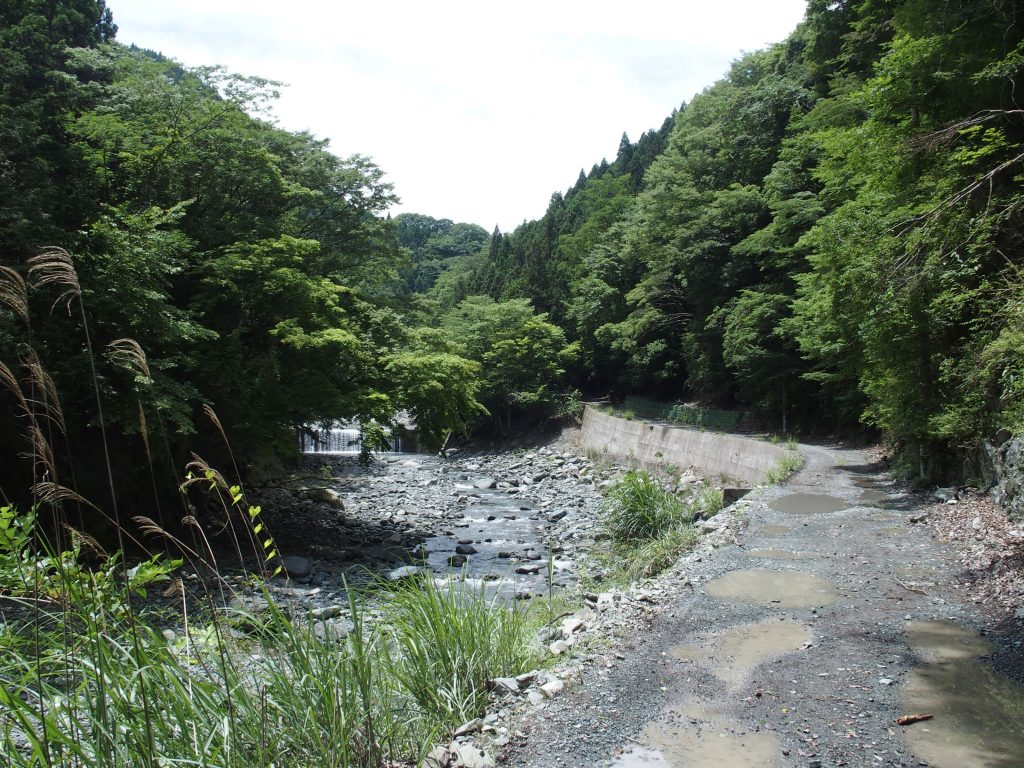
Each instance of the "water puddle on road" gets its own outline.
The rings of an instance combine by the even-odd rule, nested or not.
[[[875,489],[868,488],[861,491],[859,495],[859,501],[866,505],[876,505],[886,503],[890,498],[890,494],[884,491]]]
[[[640,740],[644,745],[632,747],[611,763],[612,768],[717,768],[726,765],[732,768],[776,768],[782,765],[780,747],[777,737],[770,733],[751,730],[723,715],[706,707],[685,712],[673,711],[646,726]]]
[[[681,645],[673,647],[669,652],[673,657],[686,661],[692,661],[711,672],[718,678],[732,686],[742,683],[754,668],[764,662],[798,650],[810,641],[810,631],[800,624],[770,620],[757,623],[737,626],[720,633],[701,646]]]
[[[832,582],[812,574],[799,571],[776,571],[753,569],[732,571],[707,583],[705,587],[709,594],[721,600],[756,605],[778,605],[784,608],[807,608],[833,604],[842,597]]]
[[[791,529],[789,527],[781,525],[766,525],[757,529],[757,533],[769,536],[780,536],[789,533]]]
[[[819,494],[796,493],[780,497],[770,502],[769,506],[776,511],[789,514],[811,514],[837,512],[849,508],[851,503],[843,499],[831,496]]]
[[[905,629],[909,646],[925,664],[912,672],[904,694],[904,706],[907,713],[930,713],[935,718],[903,728],[904,737],[913,754],[935,768],[1009,768],[1020,765],[1024,756],[1024,688],[996,674],[977,658],[992,652],[993,646],[971,630],[948,621],[909,622]]]
[[[759,549],[746,551],[746,554],[751,557],[774,559],[796,560],[801,559],[814,558],[820,556],[816,553],[808,552],[795,552],[768,548],[770,549]]]

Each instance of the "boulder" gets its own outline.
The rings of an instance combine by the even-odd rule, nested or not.
[[[292,578],[300,579],[310,575],[312,568],[311,562],[306,558],[299,556],[287,556],[282,559],[282,566],[287,574]]]

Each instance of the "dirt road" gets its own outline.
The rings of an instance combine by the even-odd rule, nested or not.
[[[581,684],[536,712],[506,757],[506,764],[528,768],[561,766],[783,768],[790,766],[933,766],[955,768],[1024,766],[1024,689],[992,672],[984,657],[1001,651],[978,634],[987,619],[963,599],[954,552],[931,536],[927,525],[909,523],[916,509],[860,451],[801,446],[806,466],[785,485],[758,491],[742,536],[691,567],[691,585],[662,605],[657,619],[627,647],[610,649],[607,663],[591,665]],[[921,713],[933,717],[908,726],[897,725],[897,717]]]

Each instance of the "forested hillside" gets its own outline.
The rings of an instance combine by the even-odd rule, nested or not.
[[[46,476],[94,478],[104,432],[127,487],[149,477],[146,463],[180,469],[193,451],[216,455],[220,429],[202,413],[211,406],[246,467],[295,456],[295,431],[313,422],[355,418],[384,425],[401,408],[415,415],[428,445],[476,425],[508,431],[519,418],[557,414],[576,388],[587,394],[635,394],[757,409],[768,426],[795,425],[807,432],[877,429],[895,445],[907,474],[969,475],[980,445],[1000,428],[1021,428],[1024,320],[1019,259],[1024,122],[1017,87],[1024,61],[1024,21],[1015,6],[981,0],[946,3],[811,0],[805,21],[784,42],[739,58],[726,75],[634,142],[624,134],[614,160],[598,162],[566,191],[552,195],[546,215],[509,233],[415,214],[386,215],[396,196],[379,167],[353,150],[276,127],[271,116],[276,83],[214,69],[185,69],[170,59],[116,43],[116,19],[101,0],[15,0],[0,8],[0,370],[9,413],[0,432],[1,455],[37,457],[0,467],[0,488],[15,497]]]
[[[1021,177],[1024,133],[1018,86],[1024,59],[1024,17],[1016,6],[982,0],[949,3],[811,0],[804,23],[784,42],[739,58],[725,77],[689,102],[662,128],[631,145],[625,138],[615,162],[598,164],[564,195],[555,194],[545,217],[492,240],[488,254],[466,259],[443,275],[433,293],[443,308],[479,291],[496,298],[525,297],[549,313],[581,350],[571,376],[590,392],[635,392],[758,408],[778,425],[783,411],[806,431],[876,427],[896,446],[906,474],[937,476],[973,472],[979,446],[999,428],[1020,429],[1022,413]]]
[[[119,483],[131,487],[149,476],[142,455],[173,483],[193,450],[226,461],[215,427],[201,412],[212,405],[237,452],[248,463],[296,454],[295,429],[315,421],[356,417],[385,424],[399,408],[419,414],[429,443],[447,429],[464,427],[483,411],[475,399],[477,363],[444,350],[405,321],[402,296],[411,264],[385,211],[396,198],[378,166],[358,154],[341,159],[311,135],[278,130],[268,118],[276,84],[215,69],[185,70],[171,60],[113,42],[116,27],[102,0],[18,0],[0,8],[0,356],[5,408],[0,436],[0,488],[17,498],[36,481],[76,476],[79,490],[94,492],[90,478],[100,477],[102,432],[108,436]],[[451,255],[487,234],[454,232]],[[8,461],[19,454],[40,455],[47,460]],[[430,261],[411,265],[426,276]]]

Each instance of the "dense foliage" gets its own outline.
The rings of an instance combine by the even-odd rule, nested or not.
[[[282,131],[268,118],[276,84],[211,68],[188,70],[160,56],[117,44],[114,19],[101,0],[19,0],[0,8],[0,192],[0,360],[13,371],[12,401],[45,385],[32,370],[50,371],[67,422],[50,436],[57,456],[92,459],[102,409],[114,452],[130,457],[144,444],[176,462],[210,443],[196,415],[210,404],[248,462],[294,453],[294,429],[313,422],[352,418],[386,423],[398,409],[413,412],[429,445],[481,421],[506,431],[516,418],[553,411],[565,387],[759,410],[769,423],[815,430],[875,427],[897,445],[908,473],[956,473],[999,428],[1021,428],[1024,314],[1018,264],[1024,112],[1015,101],[1024,55],[1024,22],[1015,6],[976,0],[935,5],[921,0],[810,0],[805,20],[783,43],[741,57],[724,77],[633,143],[624,134],[613,162],[601,161],[551,200],[545,216],[506,233],[416,214],[385,215],[395,197],[381,170],[361,155],[341,159],[310,134]],[[51,244],[72,253],[72,292],[44,266],[30,274],[26,261]],[[38,472],[7,462],[0,485],[13,490],[30,486]],[[23,429],[0,429],[2,455],[20,452]],[[138,341],[145,356],[125,353],[124,337]]]
[[[634,146],[624,139],[616,162],[597,166],[564,195],[555,195],[545,217],[491,241],[489,252],[451,267],[433,293],[445,307],[479,291],[498,299],[527,297],[553,318],[580,347],[580,364],[569,374],[593,391],[637,392],[761,409],[777,426],[785,416],[809,429],[876,427],[898,446],[906,472],[928,476],[959,471],[997,429],[1022,427],[1021,284],[1017,252],[1022,234],[1020,181],[1024,149],[1024,113],[1016,101],[1024,54],[1024,17],[1016,6],[983,0],[937,4],[918,0],[811,0],[805,20],[786,41],[738,59],[726,76],[685,105],[662,131],[647,134]]]
[[[363,156],[339,158],[320,139],[276,128],[267,116],[276,84],[211,68],[187,70],[161,56],[116,44],[114,20],[102,0],[19,0],[0,9],[0,359],[12,372],[4,387],[15,417],[0,428],[0,456],[22,453],[24,433],[33,431],[17,409],[23,395],[35,402],[33,371],[50,373],[63,408],[60,429],[42,429],[61,468],[78,468],[80,490],[92,491],[102,413],[116,464],[140,470],[117,473],[125,491],[146,472],[129,458],[144,449],[152,462],[183,467],[190,450],[213,450],[208,420],[195,418],[205,404],[214,407],[238,452],[250,463],[295,454],[295,429],[312,422],[354,418],[385,423],[403,408],[422,420],[426,444],[440,444],[448,429],[467,429],[484,409],[477,400],[476,362],[435,345],[409,322],[406,292],[430,286],[442,260],[478,249],[489,238],[483,228],[410,216],[391,222],[385,211],[396,199],[381,170]],[[41,477],[41,470],[0,461],[0,485],[15,497]],[[64,247],[72,259],[27,267],[46,245]],[[93,364],[101,399],[93,394]]]

